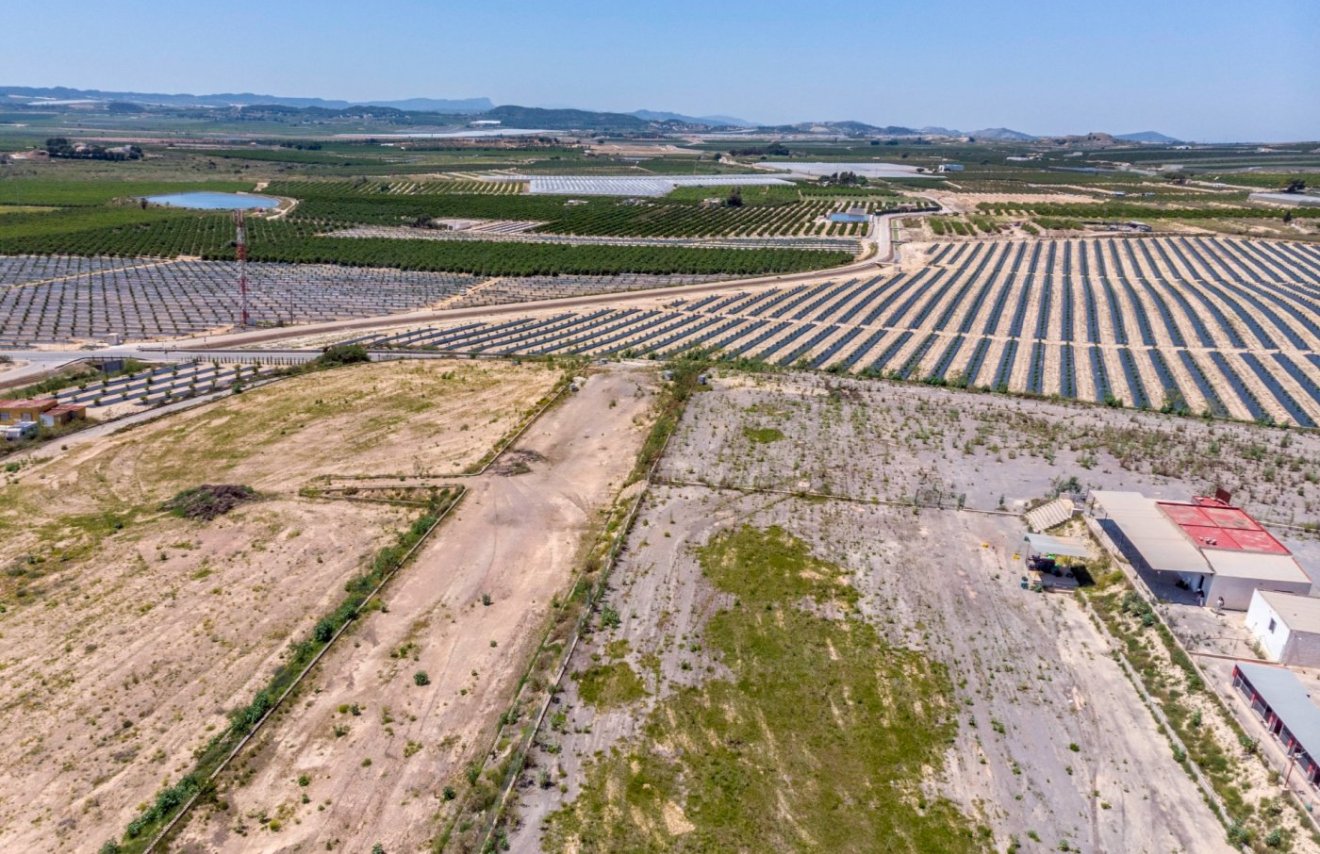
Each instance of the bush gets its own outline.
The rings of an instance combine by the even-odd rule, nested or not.
[[[180,492],[162,505],[162,509],[184,518],[209,521],[228,512],[240,504],[256,497],[256,493],[250,486],[230,484],[205,484]]]
[[[1241,846],[1251,844],[1251,832],[1236,821],[1229,826],[1227,834],[1228,841],[1234,845]]]
[[[370,361],[369,353],[363,345],[357,344],[337,344],[326,347],[316,361],[321,366],[333,366],[365,362]]]

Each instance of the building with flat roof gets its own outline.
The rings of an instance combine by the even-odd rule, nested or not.
[[[1283,668],[1240,661],[1233,669],[1233,686],[1261,719],[1272,735],[1276,737],[1296,764],[1296,768],[1311,785],[1320,787],[1320,765],[1316,762],[1320,754],[1320,710],[1311,700],[1304,687],[1295,675]]]
[[[1320,667],[1320,598],[1259,589],[1254,592],[1247,610],[1245,624],[1270,660],[1286,664],[1311,667]]]
[[[36,422],[40,419],[41,415],[57,406],[57,400],[52,397],[29,399],[10,399],[0,400],[0,425],[11,425],[26,422]]]
[[[1200,603],[1236,610],[1247,610],[1254,590],[1264,589],[1310,596],[1313,582],[1286,547],[1242,509],[1232,506],[1223,498],[1199,497],[1190,502],[1158,501],[1132,491],[1094,491],[1090,499],[1093,516],[1126,558],[1147,580],[1153,590],[1181,588],[1190,592]]]

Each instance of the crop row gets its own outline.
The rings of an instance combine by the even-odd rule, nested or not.
[[[335,264],[515,276],[519,275],[649,273],[742,275],[793,272],[837,265],[852,259],[850,253],[789,247],[744,249],[655,246],[580,246],[501,242],[448,242],[421,240],[334,238],[320,236],[333,223],[303,219],[289,221],[252,218],[248,229],[249,257],[254,260]],[[232,224],[227,216],[138,210],[96,212],[105,222],[76,213],[32,215],[36,222],[21,214],[0,219],[0,254],[59,254],[97,256],[165,257],[196,256],[214,260],[234,259]],[[67,219],[67,229],[51,227]]]
[[[641,311],[600,309],[592,314],[566,313],[544,320],[530,318],[499,324],[467,323],[462,328],[412,331],[397,346],[420,346],[448,351],[515,354],[580,353],[595,354],[666,355],[698,347],[728,358],[749,358],[787,366],[801,364],[942,384],[965,384],[992,390],[1073,398],[1181,413],[1203,412],[1217,416],[1230,415],[1262,421],[1285,421],[1312,428],[1320,418],[1320,369],[1304,367],[1301,363],[1274,364],[1243,353],[1237,366],[1223,353],[1194,354],[1186,350],[1168,351],[1090,346],[1077,355],[1071,344],[1036,341],[1027,349],[1016,340],[979,339],[969,351],[967,337],[907,330],[881,330],[778,319],[770,314],[744,318],[671,309]],[[1306,391],[1294,395],[1283,382],[1289,375]],[[1089,378],[1085,396],[1078,375]]]
[[[1014,202],[1010,203],[984,202],[978,204],[978,210],[991,214],[1010,215],[1026,210],[1036,217],[1085,221],[1104,220],[1122,221],[1171,218],[1180,219],[1281,219],[1286,211],[1275,207],[1180,206],[1159,204],[1134,204],[1107,202],[1099,203],[1059,203],[1043,202]],[[1294,217],[1320,218],[1320,208],[1290,208]]]
[[[673,352],[694,345],[684,337],[686,329],[720,328],[722,334],[701,344],[741,357],[799,360],[816,366],[1072,397],[1143,407],[1312,425],[1320,418],[1320,338],[1314,325],[1320,318],[1307,283],[1320,254],[1308,246],[1205,238],[1157,238],[1138,243],[1114,240],[965,243],[932,249],[925,269],[862,281],[833,282],[708,296],[677,312],[694,315],[684,322],[652,318],[665,332],[663,343],[622,321],[606,343],[586,331],[575,333],[573,346],[587,352]],[[535,352],[536,335],[530,335],[517,352]]]

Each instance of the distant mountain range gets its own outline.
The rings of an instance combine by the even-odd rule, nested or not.
[[[374,101],[354,102],[338,100],[276,96],[248,93],[220,93],[203,95],[152,93],[74,89],[65,87],[34,87],[0,86],[0,94],[16,100],[95,101],[113,102],[117,101],[175,107],[284,106],[298,108],[318,108],[330,110],[340,110],[357,106],[375,106],[403,110],[457,114],[480,113],[490,110],[495,106],[489,98],[445,99],[418,98],[390,101]]]
[[[237,110],[245,117],[287,116],[290,111],[305,110],[318,117],[335,116],[347,119],[373,119],[403,125],[452,124],[479,118],[500,121],[504,126],[553,130],[621,131],[725,129],[756,130],[789,134],[829,134],[866,137],[913,138],[933,136],[1003,142],[1027,142],[1045,138],[1006,128],[961,131],[944,127],[878,126],[856,121],[826,121],[767,126],[728,115],[692,116],[674,112],[640,109],[626,114],[566,108],[551,109],[511,105],[497,106],[487,97],[453,99],[417,98],[352,102],[345,100],[288,97],[248,93],[176,94],[51,87],[0,86],[0,101],[29,108],[85,105],[129,112],[134,104],[147,108]],[[1172,144],[1180,141],[1152,130],[1109,137],[1114,140],[1144,144]]]
[[[628,114],[647,121],[664,122],[675,122],[689,124],[703,124],[717,126],[745,127],[749,128],[756,127],[756,123],[735,117],[719,115],[693,117],[677,113],[642,109],[634,111]]]
[[[1183,141],[1155,131],[1143,131],[1132,133],[1115,135],[1116,139],[1125,141],[1142,143],[1147,144],[1179,144]]]
[[[1030,141],[1039,138],[1033,135],[1006,128],[988,128],[967,133],[966,136],[980,140],[1003,141]]]

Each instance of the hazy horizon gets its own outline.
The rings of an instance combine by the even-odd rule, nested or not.
[[[972,9],[948,2],[888,2],[865,7],[830,0],[792,16],[741,0],[713,6],[682,0],[665,5],[663,21],[651,5],[562,2],[528,8],[501,0],[473,8],[436,9],[420,2],[395,2],[367,8],[337,0],[317,4],[296,0],[273,7],[242,0],[214,9],[180,8],[155,0],[128,0],[105,12],[52,22],[40,7],[18,6],[7,12],[7,29],[20,35],[0,55],[2,85],[195,94],[226,92],[355,101],[487,97],[497,104],[560,106],[615,112],[649,109],[694,115],[727,115],[767,124],[850,119],[878,125],[941,126],[967,131],[1001,126],[1037,135],[1155,130],[1185,140],[1282,142],[1320,139],[1320,50],[1320,4],[1271,0],[1247,7],[1227,2],[1114,3],[1083,8],[1021,0]]]

